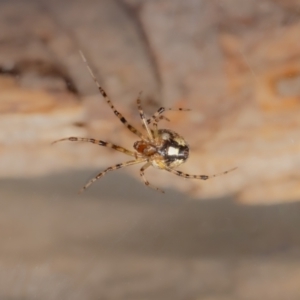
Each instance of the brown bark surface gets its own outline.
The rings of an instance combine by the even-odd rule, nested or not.
[[[127,159],[120,154],[93,146],[72,143],[50,147],[51,141],[68,136],[79,136],[99,138],[131,148],[135,139],[118,121],[101,98],[78,53],[79,49],[83,50],[100,81],[120,111],[135,124],[140,125],[135,100],[139,91],[143,91],[143,101],[146,112],[151,115],[159,106],[192,108],[192,113],[169,113],[171,124],[160,124],[181,133],[191,145],[191,157],[181,170],[194,174],[213,174],[237,166],[237,170],[227,175],[204,182],[184,180],[156,170],[147,173],[148,179],[155,185],[175,188],[199,198],[210,198],[234,194],[237,200],[246,203],[269,203],[298,200],[300,195],[299,179],[300,149],[299,122],[300,94],[300,22],[298,1],[237,1],[180,1],[176,0],[150,1],[135,0],[119,1],[84,1],[0,1],[0,177],[29,176],[90,167],[101,169]],[[138,170],[130,169],[130,173],[138,177]]]

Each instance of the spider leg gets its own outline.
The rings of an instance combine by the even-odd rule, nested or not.
[[[138,97],[137,100],[137,104],[141,120],[143,125],[147,132],[150,139],[151,140],[153,140],[153,136],[151,131],[148,125],[147,120],[144,114],[144,112],[141,105],[141,99],[140,101],[141,92],[140,92]]]
[[[137,159],[129,161],[123,163],[117,164],[113,166],[109,167],[103,171],[86,183],[86,185],[78,192],[81,193],[84,191],[92,184],[97,180],[104,176],[107,172],[115,170],[128,166],[144,162],[146,160],[144,159]]]
[[[151,167],[151,163],[149,162],[148,161],[145,165],[144,164],[140,170],[140,175],[142,178],[146,186],[148,186],[162,193],[163,193],[165,192],[161,189],[154,186],[150,184],[148,180],[146,178],[144,174],[144,172],[150,165]]]
[[[97,140],[92,138],[87,138],[71,137],[67,137],[69,138],[64,138],[53,142],[52,144],[63,141],[75,141],[84,142],[88,142],[102,146],[114,149],[115,150],[126,154],[130,156],[136,157],[135,153],[124,148],[111,143],[105,142],[101,140]]]
[[[193,175],[181,172],[181,171],[176,170],[168,168],[166,168],[166,170],[178,176],[180,176],[186,178],[193,179],[197,179],[206,180],[215,177],[226,174],[237,169],[237,167],[230,169],[224,172],[212,175]]]
[[[81,51],[79,51],[80,54],[83,60],[86,65],[89,72],[92,77],[98,88],[98,89],[107,103],[113,111],[114,113],[125,126],[132,132],[144,140],[146,139],[141,132],[136,129],[136,128],[129,124],[122,114],[116,110],[114,106],[104,90],[100,85],[87,61],[85,57]]]
[[[154,116],[150,117],[152,118],[147,119],[147,124],[150,125],[152,121],[153,121],[157,123],[161,120],[164,120],[170,122],[170,119],[164,116],[165,115],[161,115],[156,118],[154,119],[153,120]],[[143,128],[145,128],[145,126],[143,123]]]
[[[169,108],[161,107],[155,112],[151,118],[147,119],[147,124],[151,124],[152,122],[156,122],[156,123],[160,120],[165,119],[163,120],[171,121],[163,115],[162,114],[166,111],[171,111],[169,110],[178,111],[189,111],[192,109],[186,108]]]
[[[182,108],[170,108],[160,107],[153,115],[151,118],[147,119],[147,124],[149,124],[153,123],[154,130],[157,130],[157,124],[160,120],[164,119],[168,121],[170,120],[163,115],[162,114],[166,111],[190,111],[190,109]]]

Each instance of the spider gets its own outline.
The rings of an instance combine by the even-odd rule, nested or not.
[[[89,181],[86,184],[78,193],[81,193],[97,180],[103,177],[107,172],[119,169],[125,167],[137,164],[144,163],[140,170],[140,175],[145,185],[150,187],[164,194],[163,190],[154,186],[149,183],[144,174],[145,170],[151,166],[174,174],[186,178],[199,179],[204,180],[221,175],[226,174],[237,168],[233,168],[224,172],[212,175],[191,175],[175,169],[189,158],[189,146],[185,139],[175,132],[168,129],[158,129],[158,125],[159,121],[164,119],[168,121],[170,120],[162,114],[166,111],[189,111],[189,109],[179,108],[178,109],[161,107],[151,116],[153,117],[147,119],[141,105],[141,92],[137,99],[137,106],[142,124],[143,128],[146,132],[146,135],[131,125],[127,121],[121,113],[117,111],[103,88],[100,85],[86,59],[80,50],[80,54],[88,70],[104,99],[117,117],[133,134],[137,135],[141,139],[134,143],[133,147],[135,151],[131,151],[123,147],[104,141],[91,138],[73,137],[64,138],[53,142],[52,144],[63,141],[74,141],[87,142],[110,148],[132,157],[134,159],[111,166],[101,172]]]

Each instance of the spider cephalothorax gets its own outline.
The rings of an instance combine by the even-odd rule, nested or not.
[[[144,114],[139,96],[137,100],[137,104],[143,127],[146,131],[146,135],[141,132],[127,122],[123,115],[117,111],[105,92],[96,79],[96,78],[82,53],[80,53],[86,65],[99,90],[107,103],[119,119],[129,130],[141,139],[133,144],[135,151],[131,151],[120,146],[114,144],[91,138],[82,138],[74,137],[64,138],[53,143],[66,140],[73,141],[77,141],[88,142],[111,148],[133,157],[132,160],[109,167],[90,180],[80,191],[80,192],[86,189],[95,181],[103,176],[109,171],[119,169],[123,167],[141,163],[144,163],[140,170],[140,175],[146,185],[163,192],[161,189],[151,186],[144,175],[144,171],[151,166],[164,170],[185,178],[191,178],[204,180],[224,174],[228,173],[236,168],[217,174],[209,176],[207,175],[190,175],[177,170],[175,168],[185,162],[189,156],[189,146],[183,137],[171,130],[167,129],[158,129],[158,122],[163,119],[169,120],[162,114],[167,110],[173,110],[186,111],[189,109],[173,109],[161,107],[157,111],[151,118],[147,119]]]

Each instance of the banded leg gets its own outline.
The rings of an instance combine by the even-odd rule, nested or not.
[[[144,159],[135,159],[137,160],[133,160],[118,164],[117,164],[113,166],[109,167],[100,173],[89,181],[88,180],[87,184],[78,192],[81,193],[84,191],[92,184],[97,180],[104,176],[107,172],[115,170],[128,166],[144,162],[146,160]]]
[[[149,162],[147,162],[140,170],[140,176],[141,176],[143,180],[145,185],[150,187],[162,193],[163,193],[165,192],[161,189],[154,186],[150,184],[148,180],[146,178],[144,174],[144,172],[150,165],[151,167],[151,163]]]
[[[101,140],[97,140],[92,138],[87,138],[71,137],[67,137],[69,138],[64,138],[53,142],[52,144],[54,144],[63,141],[75,141],[84,142],[88,142],[102,146],[114,149],[115,150],[134,157],[136,156],[135,153],[124,148],[111,143],[105,142]]]
[[[158,136],[157,123],[161,120],[163,119],[169,122],[171,121],[166,117],[163,115],[162,115],[160,116],[155,120],[156,122],[155,128],[153,130],[151,129],[152,134],[154,137],[155,139]],[[151,119],[147,119],[147,123],[149,124],[151,123]],[[146,129],[145,125],[143,123],[143,128]]]
[[[132,132],[144,140],[146,139],[141,132],[136,129],[136,128],[129,124],[122,114],[116,110],[114,106],[104,90],[100,85],[87,61],[85,57],[81,51],[79,51],[80,54],[83,60],[86,65],[89,72],[98,88],[99,92],[100,92],[107,103],[113,111],[114,113],[125,126]]]
[[[140,92],[138,97],[137,100],[137,104],[140,116],[140,117],[142,121],[143,126],[146,130],[151,141],[152,139],[153,141],[153,136],[151,131],[149,127],[148,126],[147,120],[144,114],[144,112],[141,105],[141,101],[140,96],[141,96],[141,92]]]
[[[190,109],[182,108],[177,108],[179,109],[174,108],[170,108],[160,107],[153,115],[151,118],[147,119],[147,123],[148,125],[152,123],[153,123],[154,130],[157,130],[157,124],[160,120],[164,119],[168,121],[170,120],[163,115],[162,114],[166,111],[190,111]]]
[[[192,175],[185,173],[184,173],[180,171],[168,168],[166,168],[166,170],[178,176],[185,177],[183,178],[196,179],[206,180],[208,179],[222,175],[224,175],[228,173],[237,169],[237,167],[230,169],[224,172],[212,175]]]
[[[160,120],[164,120],[170,122],[170,119],[164,116],[165,115],[161,115],[154,120],[157,124]],[[153,115],[151,118],[147,119],[147,124],[150,125],[153,120],[152,121]],[[145,128],[145,126],[143,123],[143,128]]]
[[[147,123],[149,123],[153,122],[153,133],[156,138],[158,135],[158,122],[163,119],[164,119],[168,121],[170,120],[163,115],[161,114],[167,110],[172,110],[177,111],[175,110],[183,111],[187,111],[191,109],[177,108],[179,109],[167,108],[162,107],[157,110],[157,111],[151,118],[147,120]]]

